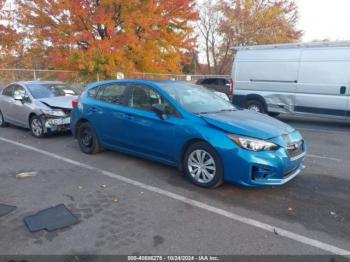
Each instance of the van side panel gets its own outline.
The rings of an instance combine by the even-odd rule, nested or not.
[[[301,63],[299,76],[296,93],[295,104],[295,111],[302,113],[309,113],[344,118],[346,115],[346,110],[348,97],[347,94],[350,87],[350,48],[338,47],[334,48],[323,48],[303,49],[302,54]]]
[[[274,49],[272,50],[240,50],[237,54],[234,66],[235,91],[234,96],[246,96],[250,94],[257,94],[263,96],[268,107],[268,112],[292,112],[294,109],[296,86],[299,69],[299,63],[301,52],[299,49],[282,49],[280,50]]]

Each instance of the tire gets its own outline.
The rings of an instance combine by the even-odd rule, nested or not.
[[[8,125],[9,124],[5,122],[3,115],[0,109],[0,127],[7,127]]]
[[[261,101],[253,99],[254,100],[248,100],[246,103],[246,109],[250,110],[255,111],[255,112],[266,113],[266,109],[265,106]]]
[[[38,116],[32,116],[30,120],[30,129],[33,136],[37,138],[42,138],[46,136],[44,129],[44,125],[40,117]]]
[[[224,179],[224,168],[221,159],[219,155],[214,148],[207,143],[203,142],[198,142],[189,146],[185,153],[184,158],[184,170],[186,175],[191,182],[196,185],[205,188],[214,188],[219,186],[223,183]],[[198,168],[198,165],[202,165],[202,169]],[[209,162],[209,164],[203,165],[204,163]],[[202,162],[199,157],[203,159]],[[211,158],[212,162],[210,162]]]
[[[79,125],[77,131],[77,137],[79,145],[80,148],[83,153],[88,154],[95,154],[101,151],[101,146],[95,131],[89,122],[84,122]]]

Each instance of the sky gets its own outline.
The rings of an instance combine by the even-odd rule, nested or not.
[[[303,30],[304,32],[304,36],[302,40],[305,42],[316,40],[322,40],[327,39],[332,41],[343,40],[350,40],[350,0],[296,0],[299,10],[299,20],[298,29]]]

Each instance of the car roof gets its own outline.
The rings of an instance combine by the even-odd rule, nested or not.
[[[124,79],[122,80],[111,80],[96,82],[92,83],[87,86],[87,88],[93,88],[102,85],[116,83],[125,83],[130,82],[134,83],[154,85],[161,84],[173,84],[180,83],[185,84],[183,83],[189,84],[189,82],[172,80],[153,80],[135,79]]]

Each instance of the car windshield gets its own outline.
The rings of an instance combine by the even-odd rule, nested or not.
[[[50,97],[71,96],[76,96],[81,94],[81,91],[77,88],[64,84],[28,84],[27,87],[30,92],[35,99],[50,98]]]
[[[197,114],[203,114],[220,112],[225,111],[233,111],[237,109],[228,101],[211,91],[201,86],[187,83],[169,83],[165,82],[163,83],[158,83],[158,85],[179,103],[183,108],[192,113]]]

